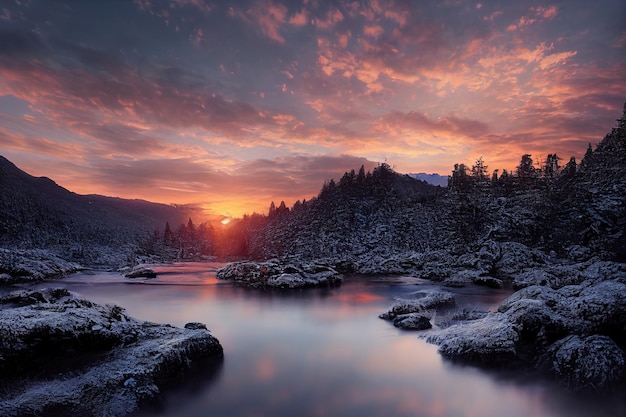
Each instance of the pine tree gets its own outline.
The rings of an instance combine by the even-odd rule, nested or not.
[[[517,175],[519,183],[522,187],[528,187],[534,185],[535,182],[538,176],[531,154],[524,154],[521,159],[519,164],[517,168]]]
[[[482,156],[474,164],[471,169],[471,175],[474,182],[479,186],[486,185],[488,181],[488,173],[487,168],[489,167],[485,165]]]
[[[169,222],[166,222],[166,223],[163,235],[163,240],[165,245],[168,246],[173,244],[174,242],[174,236],[169,224]]]
[[[364,165],[361,165],[361,166],[358,173],[357,179],[357,183],[359,186],[363,186],[365,183],[366,177]]]
[[[467,167],[462,163],[460,164],[455,164],[454,169],[451,176],[449,180],[449,187],[462,191],[467,191],[470,185],[470,181]]]
[[[557,154],[548,154],[545,161],[542,169],[543,177],[547,179],[551,179],[555,177],[559,173],[560,169],[559,161],[560,159]]]
[[[572,156],[567,164],[563,167],[562,174],[568,176],[572,176],[576,174],[577,169],[577,165],[575,157]]]

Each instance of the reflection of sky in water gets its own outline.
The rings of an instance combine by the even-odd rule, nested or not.
[[[566,396],[559,396],[548,387],[494,376],[469,367],[459,367],[443,361],[434,347],[417,338],[417,333],[400,331],[378,317],[390,304],[394,296],[432,287],[433,283],[407,278],[395,279],[398,283],[392,284],[361,279],[348,280],[339,288],[285,292],[240,289],[214,278],[215,265],[191,264],[156,268],[160,275],[154,280],[130,280],[113,273],[74,276],[60,282],[40,284],[45,286],[62,285],[96,302],[118,304],[125,307],[130,315],[142,319],[181,326],[190,321],[204,322],[224,346],[225,356],[222,368],[215,379],[195,380],[168,395],[165,410],[151,411],[147,415],[182,416],[356,416],[421,416],[470,417],[507,416],[580,417],[592,414],[599,417],[620,415],[625,405],[614,406],[604,414],[588,403]],[[455,289],[457,300],[489,308],[506,296],[506,291],[495,291],[479,287]]]

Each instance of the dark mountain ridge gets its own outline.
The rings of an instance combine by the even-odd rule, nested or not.
[[[53,249],[62,255],[84,261],[97,261],[98,251],[91,253],[90,249],[104,246],[117,249],[142,242],[157,228],[162,228],[166,222],[177,224],[185,222],[190,213],[187,209],[140,200],[132,200],[96,195],[80,195],[63,188],[47,177],[34,177],[21,170],[5,158],[0,155],[0,246],[18,249],[46,248]]]

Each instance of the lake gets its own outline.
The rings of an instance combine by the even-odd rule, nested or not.
[[[215,278],[215,269],[221,265],[210,263],[190,263],[154,267],[160,275],[155,279],[128,279],[111,272],[88,272],[73,275],[63,280],[40,283],[38,287],[65,287],[95,302],[121,305],[135,318],[180,326],[193,321],[205,323],[223,345],[225,354],[223,362],[203,375],[190,375],[185,384],[169,389],[161,407],[142,412],[140,416],[219,417],[370,416],[514,417],[609,416],[625,415],[624,400],[609,398],[598,401],[567,394],[545,382],[531,381],[523,377],[482,371],[476,368],[451,364],[438,355],[437,348],[417,337],[418,333],[399,330],[377,317],[390,306],[395,297],[438,285],[409,277],[347,277],[341,287],[288,291],[244,289]],[[459,304],[493,310],[511,291],[472,286],[458,289],[443,289],[455,293]]]

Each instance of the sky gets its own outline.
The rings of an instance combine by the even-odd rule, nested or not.
[[[515,1],[275,0],[109,0],[8,0],[0,3],[0,154],[32,175],[50,177],[62,186],[80,194],[93,193],[167,203],[194,204],[215,215],[239,217],[245,213],[266,213],[271,201],[288,203],[317,195],[324,182],[363,165],[370,170],[385,161],[399,173],[449,173],[457,162],[470,166],[481,156],[490,170],[514,169],[523,153],[530,153],[538,164],[549,153],[580,160],[589,143],[597,144],[621,116],[626,96],[626,3],[622,0]]]

